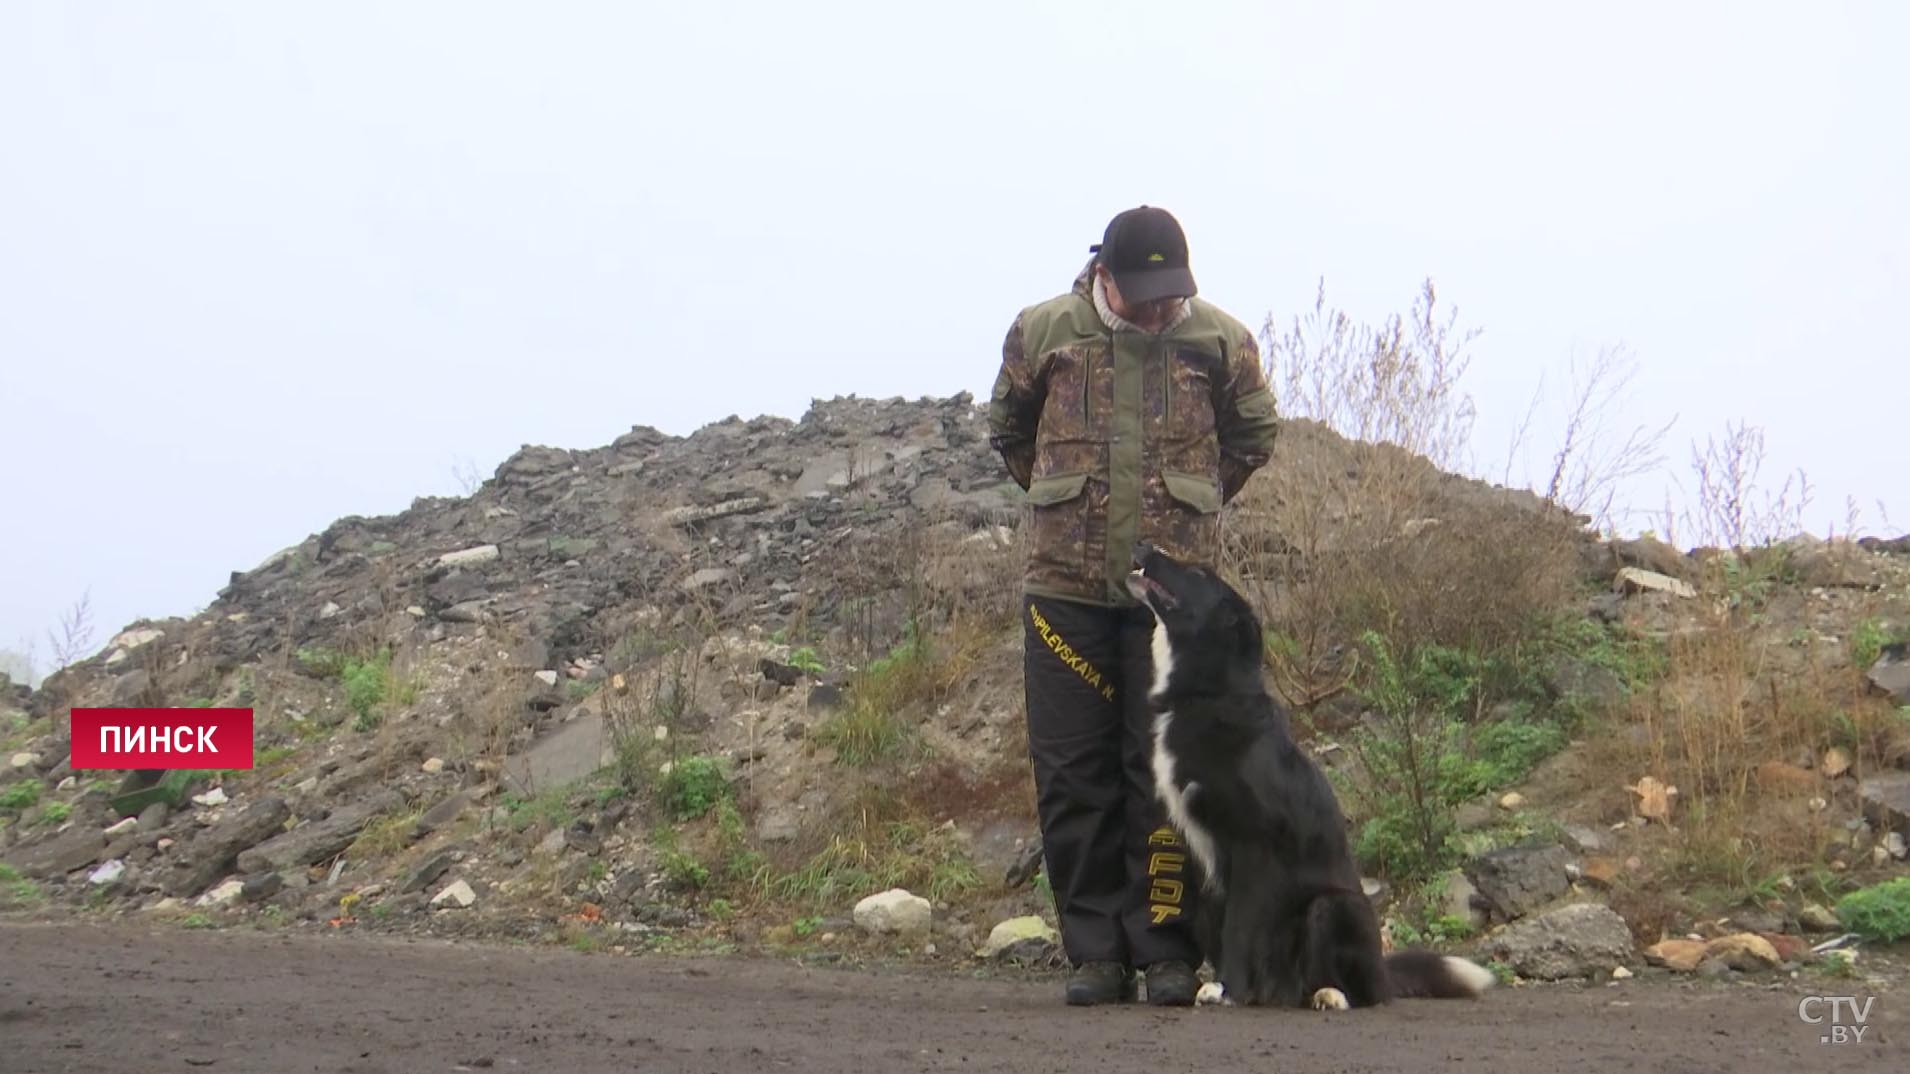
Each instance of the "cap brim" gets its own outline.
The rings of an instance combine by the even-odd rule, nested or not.
[[[1190,269],[1182,267],[1169,267],[1139,272],[1115,273],[1115,282],[1122,300],[1128,302],[1149,302],[1168,297],[1191,297],[1198,293]]]

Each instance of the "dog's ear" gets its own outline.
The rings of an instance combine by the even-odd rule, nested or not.
[[[1228,636],[1232,637],[1245,649],[1257,651],[1264,643],[1258,619],[1250,607],[1242,600],[1223,600],[1221,618]]]

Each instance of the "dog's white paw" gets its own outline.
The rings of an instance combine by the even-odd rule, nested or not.
[[[1203,983],[1198,990],[1195,999],[1196,1006],[1208,1006],[1212,1005],[1233,1006],[1233,1000],[1225,995],[1224,986],[1218,981]]]
[[[1311,999],[1311,1005],[1314,1010],[1322,1011],[1333,1010],[1350,1010],[1350,1005],[1345,995],[1339,989],[1328,987],[1316,991]]]

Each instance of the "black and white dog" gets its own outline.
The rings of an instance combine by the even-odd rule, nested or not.
[[[1414,996],[1449,998],[1476,997],[1494,983],[1493,974],[1471,961],[1418,949],[1383,955],[1380,927],[1349,846],[1343,814],[1324,774],[1292,739],[1286,714],[1264,687],[1262,627],[1248,602],[1213,571],[1183,563],[1145,544],[1136,547],[1127,586],[1154,613],[1152,708],[1154,715],[1153,767],[1158,793],[1196,861],[1203,886],[1196,927],[1217,979],[1201,989],[1200,1002],[1348,1009]]]

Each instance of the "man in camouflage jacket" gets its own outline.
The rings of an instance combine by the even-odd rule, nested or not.
[[[1217,564],[1220,511],[1268,459],[1277,433],[1275,408],[1252,331],[1196,294],[1182,228],[1169,212],[1145,206],[1116,215],[1069,292],[1021,310],[1007,333],[990,409],[991,443],[1027,496],[1032,515],[1032,545],[1025,575],[1025,695],[1045,862],[1056,900],[1065,952],[1075,968],[1066,990],[1068,1003],[1089,1004],[1125,999],[1136,969],[1144,972],[1150,1003],[1191,1004],[1201,957],[1190,926],[1195,887],[1185,846],[1168,824],[1154,792],[1146,695],[1151,678],[1151,615],[1126,594],[1124,582],[1136,541],[1147,541],[1188,562]]]

